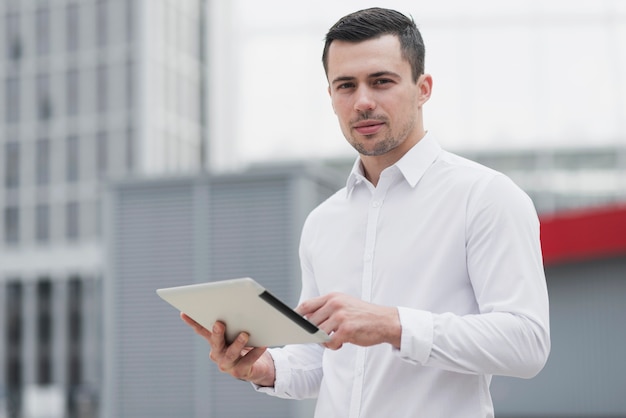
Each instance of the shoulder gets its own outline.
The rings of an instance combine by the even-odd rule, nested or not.
[[[473,161],[449,152],[443,151],[434,168],[435,177],[439,177],[439,181],[453,184],[457,187],[466,191],[468,212],[476,211],[489,206],[494,206],[506,211],[507,207],[511,210],[535,213],[534,206],[529,196],[508,176],[500,172]]]
[[[304,225],[305,229],[309,229],[335,215],[340,211],[344,211],[347,199],[347,191],[346,187],[344,187],[337,191],[320,203],[312,210],[310,212],[306,218]]]
[[[433,174],[466,187],[471,187],[475,188],[475,192],[479,192],[483,188],[509,189],[521,192],[521,189],[506,175],[498,171],[471,160],[449,152],[443,151],[435,164]]]
[[[447,151],[442,151],[435,165],[441,170],[457,176],[468,181],[485,180],[502,174],[495,170],[476,162]]]
[[[308,218],[317,218],[327,216],[327,215],[343,208],[348,200],[347,195],[347,189],[348,188],[344,187],[334,193],[316,206],[309,214]]]

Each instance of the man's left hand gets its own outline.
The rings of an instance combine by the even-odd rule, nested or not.
[[[341,348],[344,343],[350,343],[361,346],[370,346],[382,343],[389,343],[400,349],[401,333],[401,326],[397,308],[372,304],[351,296],[340,293],[331,293],[326,295],[310,299],[300,304],[295,310],[331,336],[331,341],[325,344],[326,347],[335,350]]]

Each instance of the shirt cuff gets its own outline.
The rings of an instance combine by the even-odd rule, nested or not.
[[[401,346],[398,355],[403,359],[414,364],[425,364],[430,356],[433,344],[433,331],[434,329],[432,313],[425,311],[402,307],[398,307],[398,311],[402,329],[401,338]]]
[[[286,393],[286,390],[290,383],[291,373],[285,357],[279,350],[268,349],[268,352],[271,356],[273,360],[275,369],[275,379],[273,387],[266,387],[257,385],[252,383],[253,388],[258,392],[259,392],[275,396],[280,396]]]

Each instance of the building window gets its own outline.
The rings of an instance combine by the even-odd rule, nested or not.
[[[48,243],[50,236],[50,207],[46,204],[40,204],[36,206],[35,221],[35,227],[36,241],[42,243]]]
[[[4,213],[4,223],[5,239],[5,243],[10,244],[17,244],[19,241],[19,235],[20,231],[19,224],[19,211],[18,207],[11,206],[5,208]]]
[[[66,238],[72,241],[77,240],[79,236],[79,203],[74,201],[66,203]]]
[[[81,355],[82,337],[82,310],[83,288],[80,277],[73,277],[68,282],[68,308],[67,325],[68,329],[67,336],[68,340],[67,363],[68,367],[67,374],[68,385],[71,387],[79,386],[82,382],[82,359]]]
[[[50,78],[48,74],[41,74],[37,76],[37,112],[39,120],[46,120],[50,118],[52,113],[51,101],[50,94]]]
[[[0,315],[0,320],[5,321],[5,328],[6,332],[3,337],[6,343],[5,347],[4,356],[5,374],[2,378],[6,389],[6,410],[12,415],[6,415],[11,418],[19,417],[21,408],[21,393],[23,382],[22,376],[23,364],[22,351],[23,339],[22,284],[18,279],[10,279],[6,284],[6,301],[2,309],[2,315]]]
[[[96,69],[96,106],[97,112],[101,113],[107,111],[108,99],[107,68],[103,65],[99,65]]]
[[[68,51],[77,51],[79,46],[79,37],[80,33],[79,18],[79,8],[78,4],[68,4],[66,11],[66,46]]]
[[[37,284],[37,378],[37,383],[41,385],[46,385],[52,383],[52,282],[48,279],[41,279]]]
[[[79,146],[78,137],[74,135],[67,137],[66,148],[66,178],[68,182],[77,182],[79,178]]]
[[[106,132],[98,132],[96,139],[96,166],[97,174],[99,178],[103,178],[106,176],[108,167],[108,136]]]
[[[44,186],[50,184],[50,139],[44,138],[37,140],[36,145],[36,182],[38,186]]]
[[[20,105],[21,101],[20,94],[20,83],[18,77],[8,77],[5,82],[5,117],[7,122],[15,122],[19,121],[20,117]]]
[[[5,145],[5,184],[6,188],[10,189],[17,188],[20,182],[20,144],[16,142],[7,142]]]
[[[48,7],[42,6],[38,6],[35,19],[36,23],[36,45],[37,53],[41,55],[47,55],[50,51],[50,12]]]
[[[6,285],[6,300],[5,304],[6,332],[6,363],[7,367],[6,374],[6,384],[9,389],[19,389],[22,383],[21,375],[22,361],[21,355],[22,349],[22,321],[23,317],[22,310],[22,283],[17,280],[11,280]]]
[[[10,12],[5,15],[5,29],[7,58],[17,61],[22,57],[22,43],[20,35],[20,15],[16,12]]]
[[[78,114],[79,106],[79,75],[76,69],[73,68],[68,70],[66,74],[66,103],[67,115],[74,116]]]

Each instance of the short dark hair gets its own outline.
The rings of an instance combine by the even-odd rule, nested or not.
[[[368,8],[344,16],[331,27],[326,35],[322,59],[324,70],[328,75],[328,53],[331,43],[335,40],[354,42],[360,42],[389,34],[397,36],[400,42],[401,53],[403,58],[407,60],[411,66],[413,81],[417,83],[418,77],[424,73],[425,47],[422,37],[413,19],[397,11],[383,8]]]
[[[424,58],[426,54],[426,50],[422,36],[413,19],[397,11],[378,7],[374,7],[351,13],[341,18],[329,29],[326,35],[322,60],[326,74],[328,75],[328,52],[331,43],[335,40],[351,42],[359,42],[377,38],[383,35],[396,35],[400,41],[400,49],[403,58],[409,62],[414,82],[417,82],[420,75],[424,74]]]

